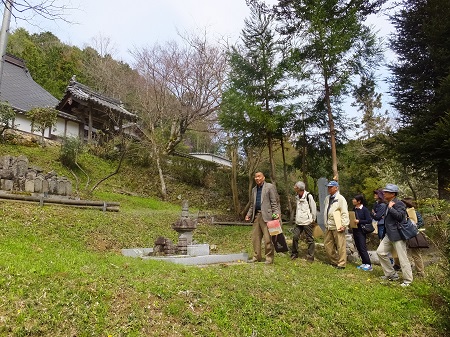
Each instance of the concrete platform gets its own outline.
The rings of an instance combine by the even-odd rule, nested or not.
[[[227,254],[219,255],[220,254],[212,255],[203,255],[197,256],[183,255],[161,256],[149,256],[148,254],[153,252],[153,248],[133,248],[131,249],[122,249],[121,251],[124,256],[146,259],[158,260],[163,261],[186,265],[202,265],[222,263],[226,263],[242,261],[246,262],[248,259],[248,253]]]
[[[238,253],[236,254],[214,255],[192,256],[183,255],[169,256],[142,256],[142,259],[148,259],[164,261],[169,262],[186,265],[202,265],[222,263],[226,263],[242,261],[245,262],[248,260],[248,253]]]
[[[121,249],[122,255],[130,257],[140,257],[153,253],[153,248],[134,248],[130,249]]]

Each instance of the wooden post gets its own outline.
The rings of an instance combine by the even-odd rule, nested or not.
[[[90,144],[92,141],[92,131],[93,125],[92,110],[92,106],[89,106],[89,112],[88,119],[89,117],[88,124],[89,122],[88,129],[88,143]]]

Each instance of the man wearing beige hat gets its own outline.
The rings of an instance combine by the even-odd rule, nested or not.
[[[403,282],[401,286],[405,287],[410,285],[413,280],[412,269],[407,255],[406,246],[406,240],[403,240],[398,229],[398,223],[406,222],[406,205],[400,200],[397,197],[399,190],[398,186],[393,184],[387,184],[383,190],[384,194],[384,199],[388,206],[385,215],[385,228],[386,234],[380,243],[377,252],[384,274],[383,279],[391,281],[398,280],[399,278],[390,261],[389,254],[394,249],[396,249],[402,270]]]

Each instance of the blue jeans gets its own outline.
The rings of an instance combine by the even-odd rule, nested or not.
[[[384,238],[385,234],[385,228],[384,224],[379,225],[377,226],[378,230],[378,236],[381,241]]]

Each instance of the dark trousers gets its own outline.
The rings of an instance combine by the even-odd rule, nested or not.
[[[302,225],[298,226],[295,226],[293,230],[293,237],[292,254],[298,255],[298,253],[299,239],[302,232],[305,232],[307,245],[308,243],[307,257],[312,258],[314,257],[315,247],[315,242],[313,234],[313,226],[311,225]]]
[[[364,231],[363,233],[363,230],[358,227],[359,228],[354,228],[352,229],[355,245],[362,260],[362,264],[367,264],[371,265],[371,263],[369,255],[367,251],[366,242],[366,235]]]

